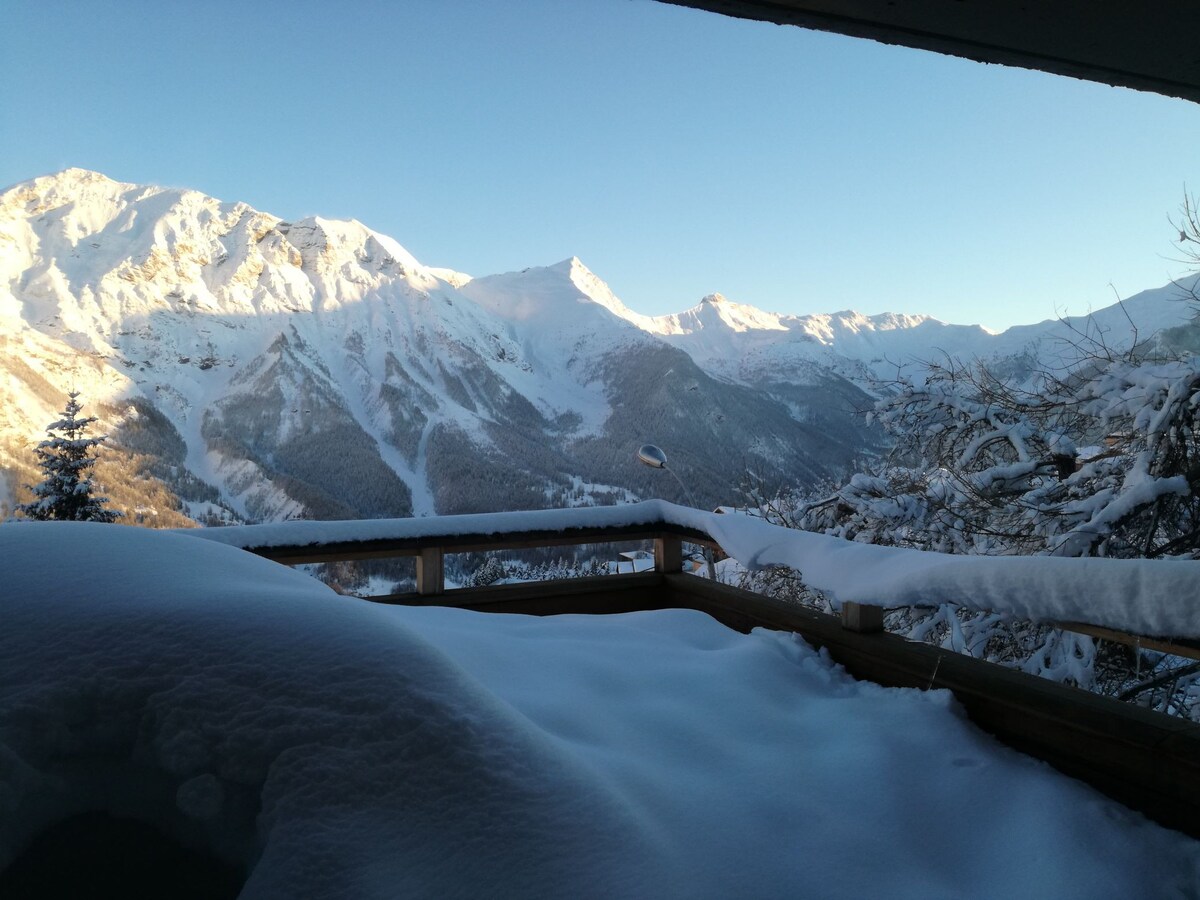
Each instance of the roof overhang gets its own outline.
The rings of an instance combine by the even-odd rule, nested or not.
[[[1200,102],[1200,3],[1195,0],[1035,0],[1021,3],[1010,0],[733,0],[661,0],[667,2],[737,17],[793,25],[932,51],[979,61],[1033,69]]]

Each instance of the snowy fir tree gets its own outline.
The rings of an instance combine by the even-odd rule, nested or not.
[[[508,577],[505,565],[495,556],[489,556],[480,568],[475,572],[470,584],[474,586],[487,586],[499,582]]]
[[[79,392],[72,391],[61,419],[49,425],[46,429],[51,438],[41,441],[35,451],[46,478],[39,484],[28,486],[34,494],[34,500],[17,506],[17,511],[32,519],[112,522],[123,514],[106,508],[107,498],[94,495],[90,471],[96,460],[95,449],[106,440],[106,436],[86,437],[86,432],[96,417],[79,417],[83,405],[78,402]]]

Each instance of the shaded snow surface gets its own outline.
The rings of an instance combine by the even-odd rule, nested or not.
[[[190,843],[244,863],[251,872],[243,897],[546,896],[844,897],[1189,896],[1200,890],[1200,844],[1157,827],[1043,765],[1001,747],[965,722],[948,693],[887,689],[855,681],[795,637],[773,633],[735,634],[699,613],[681,611],[541,619],[433,608],[391,608],[337,596],[308,577],[220,544],[112,525],[28,522],[0,528],[0,867],[48,824],[87,808],[138,816]]]

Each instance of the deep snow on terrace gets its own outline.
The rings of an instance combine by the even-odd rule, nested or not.
[[[384,607],[335,594],[308,577],[236,549],[182,535],[83,523],[0,524],[0,867],[47,824],[85,808],[133,814],[250,870],[243,897],[379,897],[486,893],[513,896],[806,896],[839,897],[1186,896],[1200,890],[1200,844],[1157,826],[1042,764],[1002,747],[969,724],[947,692],[888,689],[854,680],[792,635],[759,631],[743,636],[689,610],[540,619],[431,608]]]

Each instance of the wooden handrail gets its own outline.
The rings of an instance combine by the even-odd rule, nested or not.
[[[1015,748],[1044,760],[1168,826],[1200,838],[1196,809],[1200,803],[1200,725],[1062,685],[883,631],[883,607],[845,602],[840,619],[798,605],[682,573],[682,542],[716,544],[708,534],[664,522],[631,526],[605,526],[490,534],[425,534],[419,537],[255,547],[252,540],[229,541],[268,558],[289,564],[401,556],[418,558],[418,591],[365,599],[388,604],[449,606],[479,611],[541,615],[618,613],[666,608],[698,609],[737,631],[763,627],[792,631],[824,650],[855,676],[884,685],[951,689],[973,721]],[[443,564],[445,553],[639,540],[655,541],[655,572],[444,590]],[[1071,622],[1070,629],[1182,655],[1193,655],[1197,648],[1164,639],[1147,638]],[[240,534],[253,539],[252,528]]]
[[[461,553],[631,541],[650,541],[668,538],[719,548],[715,540],[704,532],[663,522],[651,525],[582,527],[558,530],[535,530],[518,532],[458,534],[283,545],[256,545],[251,542],[240,546],[249,552],[288,565],[400,557],[419,557],[422,552],[432,547],[440,548],[445,553]]]
[[[434,534],[343,541],[256,545],[251,539],[239,544],[243,549],[286,565],[294,565],[415,556],[417,563],[417,593],[428,597],[445,594],[444,556],[449,553],[481,552],[631,541],[653,541],[656,573],[676,573],[682,570],[682,543],[687,542],[723,551],[718,542],[706,532],[660,520],[636,525],[597,525],[552,529],[543,528],[493,533],[482,532]],[[1054,627],[1128,645],[1200,660],[1200,641],[1131,633],[1089,623],[1073,622],[1047,622]],[[886,607],[865,603],[845,602],[842,609],[842,626],[848,630],[866,634],[885,630],[883,617]],[[246,526],[252,534],[254,526]]]
[[[1100,639],[1123,643],[1141,649],[1152,650],[1166,654],[1200,660],[1200,642],[1185,639],[1144,636],[1131,634],[1100,626],[1076,622],[1054,622],[1054,627]]]

